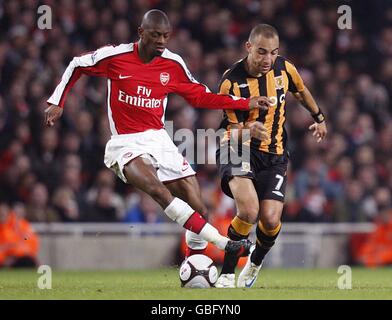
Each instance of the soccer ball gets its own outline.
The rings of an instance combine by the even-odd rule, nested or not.
[[[181,282],[181,287],[194,288],[208,288],[213,287],[218,277],[218,272],[217,268],[214,264],[213,260],[206,256],[201,254],[198,254],[187,257],[181,265],[179,274]]]

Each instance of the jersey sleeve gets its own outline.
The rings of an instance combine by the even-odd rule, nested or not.
[[[211,92],[208,87],[196,81],[186,66],[183,60],[180,57],[177,75],[178,77],[178,82],[176,85],[175,92],[183,97],[193,106],[198,108],[215,109],[228,109],[249,110],[249,99],[234,96],[227,94],[216,94]]]
[[[219,94],[222,94],[229,95],[233,84],[232,83],[229,79],[225,78],[227,79],[222,79],[222,80],[219,86]]]
[[[289,86],[288,90],[294,93],[303,91],[305,87],[303,81],[296,68],[294,65],[286,60],[285,63],[286,70],[288,75],[289,82]]]
[[[226,109],[228,110],[224,110],[226,117],[225,117],[230,124],[238,124],[242,123],[245,119],[244,118],[244,113],[247,113],[246,112],[238,110],[234,110]],[[223,78],[220,84],[219,89],[219,93],[222,94],[230,94],[230,91],[233,85],[232,81],[227,78]]]
[[[47,103],[56,105],[63,107],[65,102],[66,96],[69,91],[83,74],[93,76],[99,76],[103,77],[107,76],[107,69],[109,59],[104,59],[110,56],[113,46],[106,46],[95,51],[76,57],[75,56],[66,69],[59,84],[58,84],[50,98],[47,101]]]

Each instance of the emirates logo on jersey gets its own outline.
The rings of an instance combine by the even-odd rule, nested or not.
[[[160,75],[160,80],[161,84],[165,86],[169,82],[170,78],[170,77],[169,73],[165,72],[162,72]]]

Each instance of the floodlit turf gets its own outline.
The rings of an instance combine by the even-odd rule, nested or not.
[[[0,299],[140,299],[144,300],[151,299],[165,300],[170,299],[210,299],[214,300],[228,299],[325,299],[392,299],[392,268],[370,269],[352,268],[352,290],[339,290],[337,286],[338,278],[342,275],[337,273],[337,269],[266,269],[262,271],[253,289],[181,289],[178,277],[178,268],[166,268],[161,270],[135,271],[90,271],[78,272],[52,271],[52,290],[40,290],[37,286],[38,277],[42,276],[34,271],[20,271],[0,270]]]

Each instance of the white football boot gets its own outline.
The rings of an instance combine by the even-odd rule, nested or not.
[[[262,266],[263,262],[258,266],[251,262],[251,255],[255,248],[255,246],[252,246],[246,264],[240,274],[237,281],[237,287],[242,288],[246,287],[247,288],[251,288],[257,280],[258,274]]]
[[[218,279],[214,286],[217,288],[235,288],[235,274],[221,274]]]

